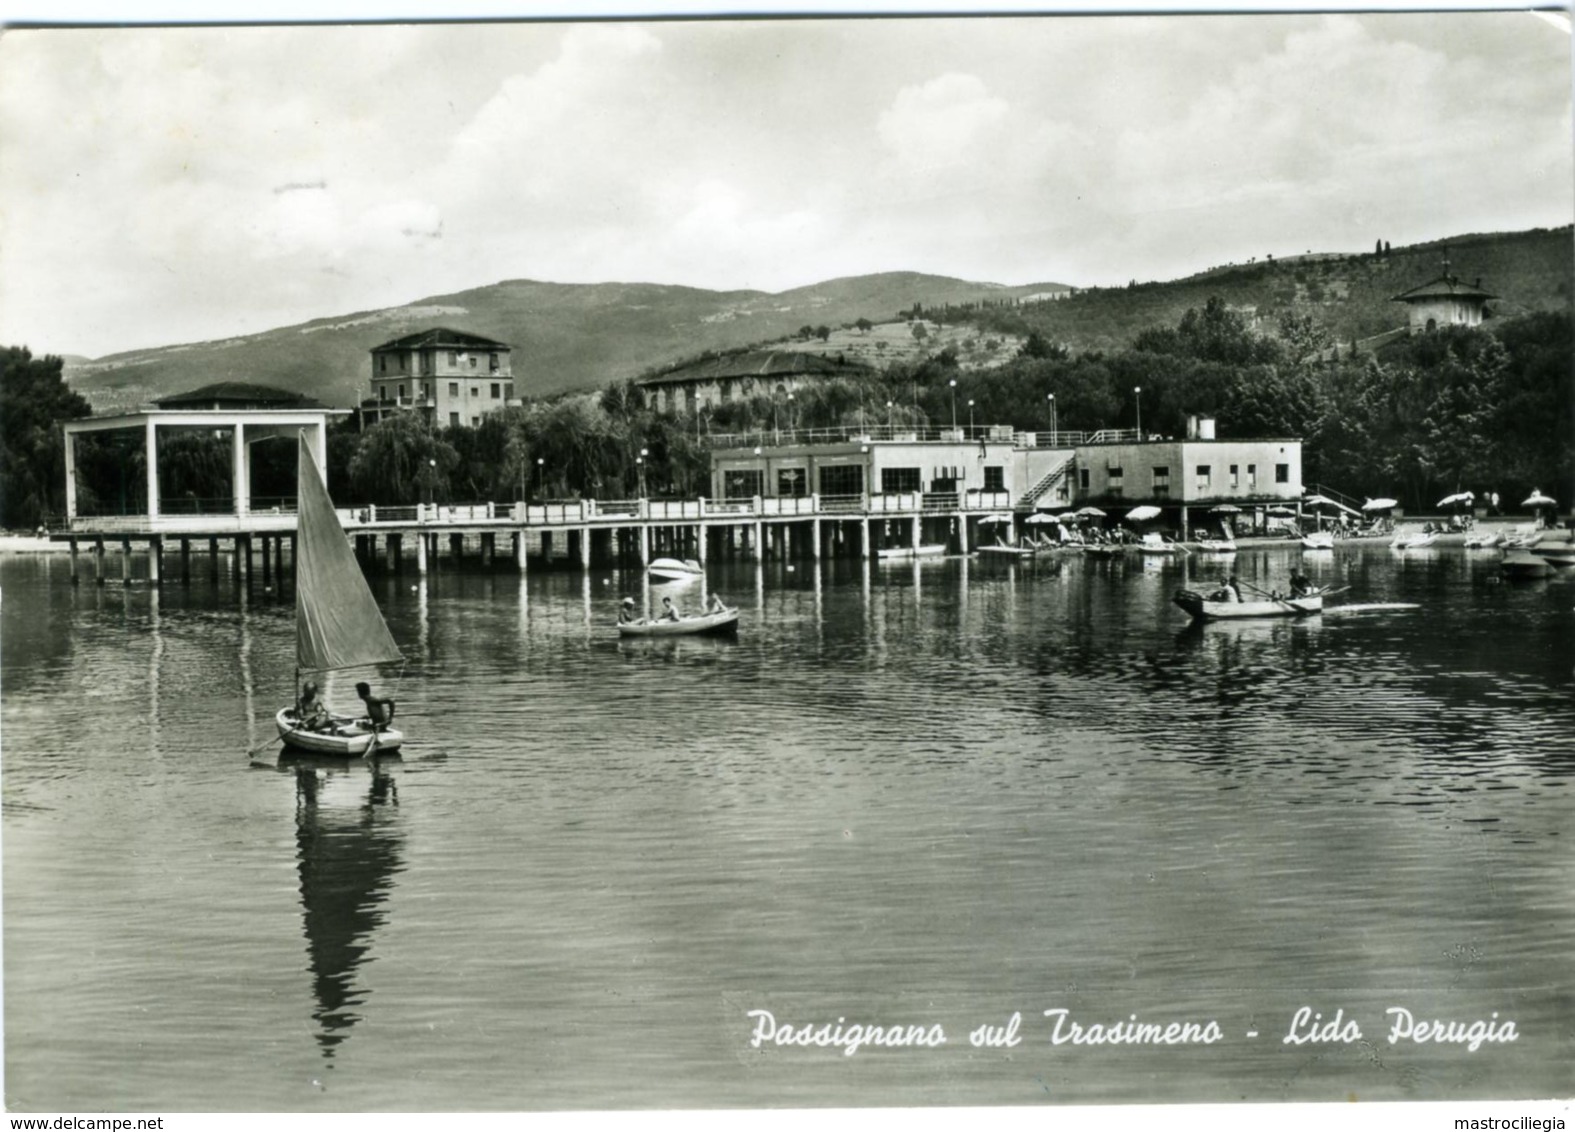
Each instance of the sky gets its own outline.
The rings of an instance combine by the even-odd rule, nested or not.
[[[1104,285],[1182,276],[1217,264],[1310,251],[1361,251],[1460,234],[1568,224],[1575,216],[1569,23],[1562,16],[1480,13],[720,20],[260,27],[8,28],[0,38],[0,343],[82,356],[225,337],[402,303],[518,277],[569,283],[619,281],[775,291],[870,271],[916,271],[1008,284]]]

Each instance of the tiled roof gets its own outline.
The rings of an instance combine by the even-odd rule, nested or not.
[[[426,347],[495,350],[511,350],[507,344],[481,336],[439,327],[398,338],[373,348],[373,352],[395,349],[410,349]]]
[[[705,359],[664,372],[640,378],[636,383],[643,386],[745,378],[792,376],[833,376],[862,374],[871,371],[865,364],[799,351],[773,350],[756,350]]]
[[[265,408],[292,408],[311,409],[324,407],[321,402],[290,391],[268,386],[238,382],[220,382],[157,399],[153,403],[161,408],[196,408],[206,406],[233,408],[240,407]]]
[[[1447,274],[1393,297],[1392,301],[1402,301],[1409,302],[1429,299],[1454,297],[1478,299],[1483,301],[1498,298],[1479,287],[1464,283],[1455,276]]]

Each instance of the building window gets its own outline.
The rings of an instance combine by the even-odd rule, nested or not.
[[[1283,463],[1277,463],[1275,466],[1275,479],[1276,483],[1289,483],[1289,464]]]
[[[1196,465],[1196,487],[1198,491],[1205,492],[1211,489],[1212,469],[1211,465]]]
[[[492,371],[496,371],[500,369],[500,361],[499,354],[495,352],[490,354],[489,361],[490,368]]]
[[[1239,485],[1239,465],[1231,464],[1229,468],[1230,487],[1235,490]]]
[[[501,387],[500,383],[493,382],[490,387],[490,392],[491,398],[495,400],[501,398]]]
[[[406,386],[402,383],[398,385],[397,394],[398,398],[401,402],[404,400],[406,393]]]
[[[469,387],[469,393],[472,398],[479,397],[479,387],[475,386]]]
[[[984,492],[1005,492],[1004,473],[1004,466],[988,466],[984,467]]]
[[[1250,489],[1256,486],[1256,464],[1249,464],[1247,467],[1247,484]]]
[[[399,367],[400,371],[404,372],[407,368],[407,356],[402,353],[398,355]]]
[[[459,383],[455,382],[450,382],[448,385],[448,393],[450,397],[458,397],[460,393]]]
[[[388,387],[385,385],[380,385],[378,389],[379,401],[385,403],[389,400],[388,391]]]
[[[1107,476],[1111,490],[1119,492],[1122,488],[1124,483],[1124,469],[1120,466],[1107,466]]]
[[[458,362],[458,355],[457,351],[448,351],[448,364],[451,366],[457,366]]]
[[[479,415],[473,415],[471,418],[471,424],[474,428],[474,426],[479,426],[481,419]]]
[[[1090,469],[1082,467],[1079,471],[1079,486],[1081,491],[1085,493],[1089,491],[1090,487]]]
[[[423,374],[430,374],[435,372],[435,360],[432,351],[422,351],[420,356],[421,368],[420,372]]]
[[[807,472],[806,468],[780,468],[778,472],[777,489],[777,495],[783,497],[802,497],[806,495],[808,482]]]
[[[724,499],[749,499],[763,494],[764,472],[757,469],[728,471],[723,474],[723,491]]]
[[[387,359],[386,355],[381,355],[378,357],[379,367],[379,372],[386,373],[387,369]]]
[[[821,495],[862,495],[864,491],[863,467],[859,465],[832,465],[819,468],[819,491]]]
[[[886,493],[911,493],[920,491],[920,468],[882,468],[881,473],[881,492]]]
[[[1152,473],[1152,493],[1155,498],[1165,498],[1169,496],[1170,487],[1168,466],[1154,466]]]
[[[426,381],[423,385],[423,395],[426,400],[430,401],[432,398],[432,383]]]
[[[450,412],[449,417],[449,423],[451,427],[457,427],[460,423],[460,416],[458,412]]]
[[[471,368],[477,368],[478,364],[478,358],[472,354],[469,358],[469,363]]]

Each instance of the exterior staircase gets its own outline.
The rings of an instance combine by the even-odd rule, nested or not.
[[[1019,498],[1016,505],[1017,510],[1033,510],[1042,498],[1049,494],[1070,477],[1076,457],[1069,457],[1049,472]]]

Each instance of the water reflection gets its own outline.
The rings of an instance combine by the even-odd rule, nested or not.
[[[296,790],[297,849],[303,923],[317,1007],[311,1015],[318,1028],[314,1035],[324,1058],[331,1061],[339,1044],[347,1039],[370,992],[357,979],[372,947],[372,933],[386,921],[385,906],[394,876],[403,870],[403,834],[397,821],[398,789],[391,768],[399,764],[398,756],[381,756],[370,761],[370,782],[354,807],[339,804],[331,797],[341,785],[358,781],[367,764],[362,761],[290,753],[280,756],[280,768],[294,775]]]

